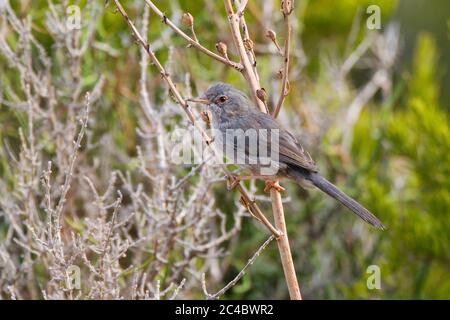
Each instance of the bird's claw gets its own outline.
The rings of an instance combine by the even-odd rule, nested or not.
[[[272,188],[278,191],[279,192],[285,191],[285,188],[284,188],[280,185],[278,181],[266,181],[264,191],[268,193]]]

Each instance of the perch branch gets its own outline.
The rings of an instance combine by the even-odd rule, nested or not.
[[[280,193],[276,189],[271,189],[270,193],[271,195],[274,218],[276,228],[282,232],[283,236],[278,239],[278,246],[285,276],[291,300],[300,300],[302,299],[293,261],[289,243],[285,220],[284,211],[282,204],[281,197]]]
[[[288,288],[291,300],[301,300],[301,295],[292,258],[290,247],[286,230],[286,226],[281,196],[279,192],[272,188],[270,192],[271,196],[273,213],[276,227],[281,231],[282,236],[277,238],[277,242]],[[253,71],[247,53],[245,49],[239,29],[239,17],[235,14],[230,0],[224,0],[227,13],[234,41],[240,56],[244,69],[244,73],[254,96],[256,93],[256,100],[261,111],[268,113],[263,100],[259,99],[257,93],[260,92],[260,85],[255,73]],[[293,1],[289,0],[284,0],[281,2],[287,32],[285,44],[285,70],[288,71],[289,57],[290,32],[291,28],[289,20],[289,16],[293,9]],[[287,76],[288,72],[284,72],[282,97],[280,97],[279,107],[277,107],[278,113],[284,100],[284,98],[287,94],[286,90]]]

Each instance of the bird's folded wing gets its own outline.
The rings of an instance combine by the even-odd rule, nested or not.
[[[316,172],[317,170],[315,163],[309,154],[301,145],[293,135],[279,125],[277,121],[270,116],[259,112],[257,117],[240,117],[238,121],[239,123],[239,128],[244,129],[269,129],[270,135],[258,135],[258,144],[263,143],[268,146],[268,150],[276,150],[276,147],[272,146],[273,143],[278,143],[278,161],[285,164],[304,168],[304,169]],[[245,153],[249,153],[248,148]],[[275,158],[273,154],[271,158]],[[279,131],[274,131],[275,128]]]
[[[279,147],[280,161],[292,165],[301,167],[308,170],[316,172],[317,168],[314,161],[311,157],[309,153],[305,150],[295,137],[291,135],[287,130],[281,129],[280,136],[280,145]]]

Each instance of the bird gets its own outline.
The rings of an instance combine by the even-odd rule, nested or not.
[[[245,93],[228,84],[220,82],[210,86],[202,97],[189,99],[191,101],[207,105],[206,117],[214,131],[214,143],[222,146],[222,150],[233,150],[235,154],[231,156],[238,166],[250,172],[251,176],[235,176],[234,184],[245,179],[261,178],[266,181],[266,191],[273,187],[279,191],[285,191],[276,181],[286,178],[295,182],[303,188],[315,187],[336,200],[358,216],[363,220],[378,229],[386,229],[380,220],[361,204],[346,194],[320,174],[316,163],[294,135],[282,127],[280,123],[269,114],[259,111]],[[252,148],[251,143],[252,134],[245,134],[249,132],[264,132],[268,134],[256,135],[256,148]],[[261,174],[269,164],[274,171],[270,174]],[[242,136],[245,143],[239,143],[236,131]],[[268,153],[269,149],[277,152]],[[231,157],[226,152],[225,157]]]

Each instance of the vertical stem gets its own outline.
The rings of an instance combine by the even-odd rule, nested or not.
[[[288,236],[286,226],[283,207],[280,193],[276,189],[271,189],[271,195],[272,205],[275,223],[275,227],[280,231],[281,231],[283,235],[277,239],[277,242],[284,273],[291,300],[302,300],[302,298],[297,278],[290,248]]]
[[[234,11],[230,0],[225,0],[225,5],[233,39],[237,50],[241,59],[241,63],[244,68],[242,73],[248,82],[250,87],[252,96],[258,107],[260,111],[265,112],[266,108],[264,104],[261,100],[257,98],[256,92],[260,87],[259,82],[253,70],[252,65],[247,54],[240,31],[239,26],[239,17]]]
[[[278,239],[278,246],[285,276],[291,300],[301,300],[302,298],[292,258],[286,226],[283,206],[282,205],[281,196],[279,192],[271,188],[271,195],[274,218],[276,228],[283,233],[283,236]],[[293,9],[293,3],[289,0],[285,0],[280,3],[284,18],[286,36],[284,46],[284,67],[282,85],[281,94],[274,112],[273,117],[276,118],[280,111],[285,98],[288,93],[287,89],[290,57],[290,49],[291,27],[289,17]]]
[[[271,196],[274,219],[276,228],[283,233],[277,239],[277,243],[289,293],[292,300],[300,300],[302,299],[293,262],[287,234],[284,212],[281,196],[279,192],[272,188],[271,191]],[[250,88],[259,108],[263,112],[267,112],[264,104],[256,96],[256,92],[260,87],[259,82],[252,68],[252,65],[245,49],[239,27],[239,16],[235,14],[230,0],[225,0],[225,5],[232,33],[233,38],[244,68],[243,73],[249,84]],[[285,70],[288,70],[289,56],[290,28],[289,20],[287,20],[287,39],[285,45]],[[284,0],[288,2],[282,5],[283,12],[286,22],[286,17],[291,13],[293,4],[290,0]],[[283,82],[282,97],[279,102],[278,113],[286,95],[287,72]]]
[[[290,13],[291,13],[290,8],[286,8],[287,4],[282,4],[283,13],[284,17],[285,29],[286,36],[284,44],[284,50],[283,54],[284,62],[281,91],[277,104],[273,113],[273,118],[277,118],[282,106],[285,99],[289,91],[288,89],[289,81],[288,79],[289,71],[290,56],[289,54],[290,50],[291,34]]]

